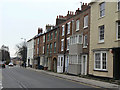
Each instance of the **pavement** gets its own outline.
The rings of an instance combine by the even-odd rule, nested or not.
[[[3,88],[2,85],[2,68],[0,68],[0,90]]]
[[[39,72],[46,73],[46,74],[53,75],[53,76],[65,79],[70,80],[81,83],[82,84],[95,87],[96,88],[107,88],[111,89],[109,88],[114,89],[119,89],[120,90],[120,89],[119,85],[113,84],[106,82],[99,81],[90,79],[83,78],[76,76],[68,75],[56,73],[48,71],[40,70],[35,69],[31,68],[26,68],[29,69]]]

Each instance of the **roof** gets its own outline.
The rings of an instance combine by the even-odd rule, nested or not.
[[[34,35],[34,39],[38,38],[38,37],[48,33],[58,28],[60,28],[58,27],[64,24],[64,23],[68,22],[68,20],[72,19],[77,16],[79,15],[90,8],[90,7],[89,5],[87,9],[86,7],[86,9],[81,11],[79,14],[75,15],[74,16],[69,18],[64,22],[56,26],[52,29],[50,29],[46,32],[41,34],[41,33],[36,35],[35,37]],[[97,0],[95,0],[95,1],[96,1]]]

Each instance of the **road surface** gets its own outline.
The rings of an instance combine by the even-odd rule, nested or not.
[[[37,72],[32,70],[24,69],[26,68],[14,67],[6,67],[6,68],[2,70],[2,87],[5,88],[93,88],[92,86],[88,86],[84,84],[80,84],[82,83],[72,81],[59,78],[40,72]]]

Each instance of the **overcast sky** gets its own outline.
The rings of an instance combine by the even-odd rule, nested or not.
[[[26,38],[24,39],[28,40],[37,34],[37,30],[39,26],[40,27],[44,29],[46,24],[50,24],[55,25],[55,22],[57,15],[66,15],[68,11],[74,11],[78,8],[80,8],[80,2],[87,2],[87,3],[91,1],[92,0],[0,0],[0,46],[4,44],[4,45],[9,46],[10,51],[10,55],[13,57],[16,51],[15,50],[15,46],[20,43],[24,41],[20,39],[22,38]]]

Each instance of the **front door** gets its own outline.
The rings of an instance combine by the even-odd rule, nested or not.
[[[87,75],[87,55],[82,55],[82,61],[81,66],[82,64],[82,69],[81,74],[83,75]]]
[[[113,72],[114,79],[120,79],[120,48],[116,48],[118,49],[113,49],[113,66],[114,68],[113,70],[114,74]]]
[[[53,60],[53,68],[54,72],[57,72],[57,59],[55,57]]]
[[[57,67],[57,72],[59,73],[63,73],[63,69],[64,61],[64,57],[62,56],[58,56]]]
[[[30,59],[28,59],[28,67],[30,67]]]

